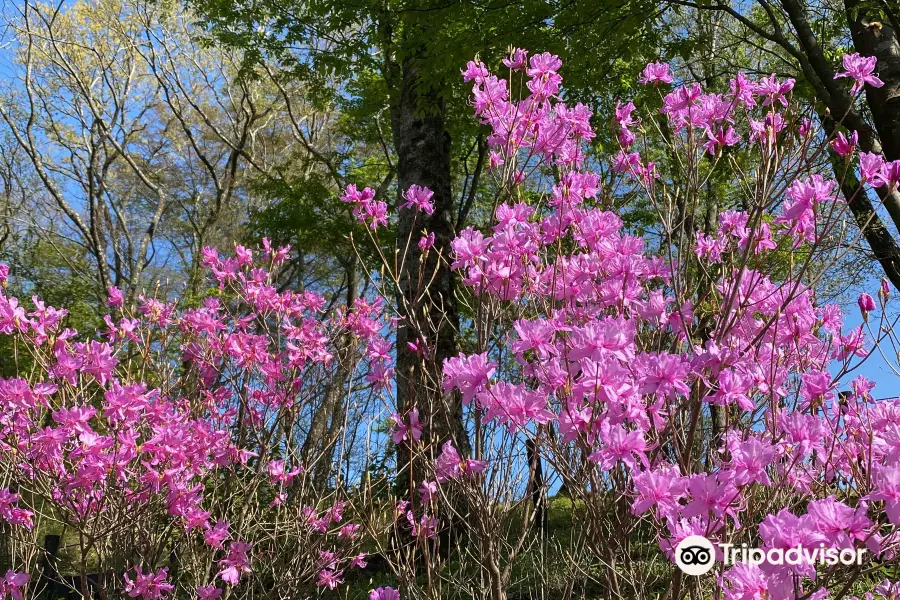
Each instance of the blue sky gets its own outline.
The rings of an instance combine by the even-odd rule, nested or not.
[[[846,378],[844,384],[838,389],[847,389],[849,381],[857,375],[864,375],[877,384],[873,393],[877,399],[900,397],[900,377],[892,370],[891,366],[899,370],[897,363],[896,350],[889,340],[884,340],[880,345],[880,349],[874,349],[866,360]],[[855,303],[844,306],[844,330],[847,331],[863,323],[859,308]],[[896,308],[897,297],[900,293],[892,288],[892,297],[889,301],[887,314],[882,321],[886,324],[895,321],[900,315]],[[879,310],[869,315],[869,328],[874,334],[882,320],[882,314]],[[878,288],[874,286],[870,293],[875,298],[874,292]],[[831,369],[834,374],[837,370],[837,365]]]

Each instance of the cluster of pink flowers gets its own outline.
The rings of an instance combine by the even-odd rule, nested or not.
[[[367,187],[360,192],[355,184],[349,184],[340,197],[342,201],[353,205],[353,214],[357,221],[367,225],[370,230],[375,231],[380,227],[387,225],[389,216],[387,204],[382,201],[375,200],[375,191]],[[434,207],[431,201],[434,193],[430,188],[413,184],[401,194],[404,200],[400,208],[418,211],[430,215],[434,213]],[[418,242],[418,248],[424,252],[434,246],[434,233],[423,232],[423,236]]]
[[[134,569],[135,573],[133,580],[128,574],[124,575],[125,582],[125,586],[124,590],[130,598],[141,598],[144,600],[159,600],[165,595],[175,590],[174,586],[167,582],[168,572],[167,568],[160,569],[155,572],[150,572],[144,573],[139,565]]]
[[[489,163],[493,170],[521,153],[521,162],[526,165],[534,163],[532,159],[543,160],[554,159],[558,164],[569,166],[583,162],[583,150],[579,142],[592,139],[594,135],[589,122],[592,114],[589,108],[580,103],[570,109],[560,102],[551,107],[550,99],[559,92],[562,80],[558,72],[562,64],[559,58],[548,53],[530,56],[526,68],[526,53],[519,49],[508,60],[517,70],[523,70],[528,78],[526,85],[531,94],[521,103],[511,102],[507,82],[490,73],[482,63],[470,61],[463,73],[464,80],[474,82],[473,101],[476,117],[493,128],[488,140],[491,149]],[[520,169],[512,175],[519,182],[525,175],[525,171]]]
[[[861,153],[859,161],[860,163],[860,177],[862,181],[871,185],[877,188],[884,187],[889,188],[885,191],[896,191],[900,186],[900,160],[890,161],[885,161],[881,155],[870,153]]]
[[[32,528],[36,506],[53,506],[54,517],[95,531],[108,515],[127,510],[137,522],[166,521],[219,557],[217,578],[227,585],[236,586],[251,568],[254,541],[240,538],[254,531],[225,518],[229,506],[207,498],[221,471],[259,473],[250,461],[265,461],[261,474],[276,493],[271,508],[279,511],[289,498],[290,483],[304,471],[300,465],[272,455],[273,448],[263,445],[239,447],[234,431],[250,427],[264,440],[266,431],[314,396],[324,371],[335,367],[335,340],[358,345],[363,359],[350,369],[361,379],[385,379],[393,361],[381,333],[386,325],[379,302],[361,298],[329,319],[322,317],[325,298],[310,292],[279,291],[264,264],[275,268],[287,257],[287,248],[274,249],[266,241],[260,251],[238,246],[233,256],[221,257],[213,249],[205,249],[203,260],[224,292],[185,310],[157,298],[141,297],[135,307],[126,305],[122,291],[110,289],[108,305],[115,309],[99,339],[78,342],[78,333],[61,325],[65,312],[48,307],[35,297],[33,311],[26,311],[16,299],[0,294],[0,332],[11,336],[43,366],[33,379],[0,379],[0,469],[28,494],[30,506],[22,506],[22,495],[0,489],[0,521],[26,529]],[[326,540],[342,540],[331,563],[365,564],[355,549],[357,524],[329,525],[342,519],[337,504],[322,521],[313,514],[305,516],[310,533]],[[165,569],[142,571],[140,564],[124,576],[125,592],[132,597],[155,600],[173,591]],[[158,388],[146,384],[123,363],[136,352],[166,375]],[[184,383],[167,370],[171,350],[180,350]],[[14,573],[5,584],[13,595],[25,579]],[[223,592],[214,585],[202,586],[202,597],[213,599]],[[199,385],[189,383],[195,372]]]
[[[544,212],[524,203],[499,205],[489,235],[469,226],[452,242],[454,265],[473,292],[524,306],[552,306],[554,310],[517,319],[505,345],[513,353],[518,369],[506,376],[488,352],[457,356],[444,362],[445,390],[456,390],[490,421],[534,435],[552,423],[566,442],[586,443],[599,470],[629,473],[633,515],[650,515],[659,528],[660,548],[669,555],[681,539],[694,534],[722,540],[738,531],[756,531],[765,549],[823,542],[840,548],[865,547],[877,557],[892,558],[900,540],[899,400],[874,401],[873,383],[860,375],[838,399],[839,381],[830,374],[868,355],[862,327],[844,330],[839,306],[817,304],[814,292],[795,280],[786,286],[749,267],[726,269],[713,285],[720,303],[706,328],[717,334],[702,341],[691,303],[677,304],[669,286],[675,265],[646,253],[643,240],[627,233],[619,216],[589,205],[598,192],[598,175],[582,170],[580,143],[592,139],[586,108],[553,100],[560,83],[558,58],[540,55],[531,58],[529,95],[517,103],[509,99],[509,86],[475,61],[462,74],[473,86],[475,115],[491,127],[492,165],[555,165],[559,171]],[[768,77],[754,82],[739,74],[726,95],[705,93],[699,84],[680,86],[664,96],[662,110],[671,130],[713,155],[744,140],[738,132],[738,110],[745,111],[748,142],[768,153],[789,126],[782,114],[794,82]],[[819,206],[837,202],[837,183],[816,174],[794,181],[771,225],[741,211],[724,211],[716,234],[697,233],[695,256],[708,265],[724,264],[749,246],[755,255],[774,250],[783,238],[795,246],[816,241]],[[740,565],[723,574],[722,587],[726,599],[824,597],[811,564],[790,567]],[[692,448],[670,443],[674,420],[705,405],[723,407],[738,419],[723,435],[723,448],[703,472],[690,462]],[[633,103],[618,103],[615,120],[622,151],[612,159],[613,169],[630,174],[651,196],[659,168],[632,150],[638,121]],[[804,507],[770,513],[759,523],[742,522],[756,510],[763,489],[791,489],[799,497],[813,498]],[[875,185],[896,186],[899,168],[872,155],[863,155],[863,179]],[[463,468],[451,445],[436,461],[438,486],[461,475]],[[857,83],[875,85],[874,60],[847,57],[844,66]],[[640,82],[656,86],[673,82],[666,65],[650,64]],[[679,341],[667,350],[645,350],[643,340],[654,335]],[[856,493],[815,499],[822,487]],[[857,138],[837,138],[836,147],[851,152]],[[876,309],[871,296],[859,299],[864,314]],[[520,69],[525,56],[519,51],[508,61]]]
[[[387,224],[388,209],[386,202],[375,200],[375,191],[367,187],[361,191],[357,191],[357,185],[349,184],[341,198],[341,200],[353,205],[353,213],[359,222],[367,224],[370,229],[375,230],[379,227]]]

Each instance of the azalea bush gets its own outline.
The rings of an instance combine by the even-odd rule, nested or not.
[[[198,306],[181,308],[165,299],[142,295],[137,306],[126,306],[118,289],[110,289],[108,327],[96,339],[62,327],[65,311],[45,306],[37,297],[28,309],[12,297],[0,296],[0,332],[13,338],[16,355],[31,366],[20,376],[0,383],[0,522],[10,541],[15,569],[7,573],[2,595],[38,594],[46,581],[69,582],[46,563],[41,535],[49,531],[60,532],[67,572],[79,574],[77,594],[106,596],[119,594],[152,600],[177,594],[212,599],[225,594],[303,596],[339,585],[345,572],[366,566],[357,524],[352,521],[340,472],[332,466],[333,446],[343,441],[345,432],[308,451],[309,412],[330,394],[344,404],[383,385],[391,364],[383,341],[380,302],[359,298],[352,306],[327,309],[323,296],[277,290],[272,279],[289,250],[266,245],[257,251],[239,246],[225,258],[209,248],[203,253],[214,287]],[[311,476],[323,462],[329,474],[324,480]]]
[[[417,494],[401,499],[398,513],[425,559],[426,581],[411,567],[415,552],[399,556],[394,565],[410,597],[432,597],[441,580],[478,597],[505,598],[523,553],[543,550],[541,492],[535,489],[536,463],[549,466],[574,502],[579,538],[566,540],[563,595],[580,593],[571,583],[592,580],[613,597],[847,598],[860,593],[894,599],[898,586],[890,577],[898,539],[897,400],[874,400],[874,382],[852,375],[890,328],[868,326],[870,313],[885,309],[892,293],[885,281],[876,295],[859,297],[864,326],[845,327],[840,307],[819,301],[813,287],[841,257],[850,219],[846,204],[875,188],[897,189],[900,165],[866,153],[856,158],[854,132],[826,135],[790,101],[794,81],[736,75],[727,94],[707,93],[698,83],[677,85],[666,64],[649,64],[643,74],[645,113],[630,102],[619,102],[614,119],[620,150],[607,161],[615,175],[606,182],[655,213],[655,226],[641,238],[626,227],[588,149],[593,133],[589,108],[562,102],[559,58],[516,50],[504,62],[509,78],[499,78],[475,60],[462,73],[471,83],[475,117],[490,129],[490,167],[499,190],[490,225],[466,228],[453,240],[451,262],[468,292],[473,348],[443,363],[443,391],[460,394],[466,409],[471,455],[460,454],[450,439],[426,449],[418,419],[396,418],[395,441],[438,456],[417,480]],[[719,568],[707,579],[687,577],[672,564],[676,545],[691,534],[718,542],[784,551],[795,546],[866,549],[871,559],[855,565],[745,563]],[[390,217],[371,191],[352,188],[343,196],[375,231]],[[441,524],[455,524],[468,543],[452,561],[433,560]],[[853,93],[879,83],[871,60],[850,55],[840,76],[853,79]],[[708,182],[724,170],[735,183],[727,198],[710,198]],[[410,189],[401,210],[429,211],[428,190]],[[428,231],[421,231],[420,248],[430,249]],[[864,187],[843,185],[857,174]]]

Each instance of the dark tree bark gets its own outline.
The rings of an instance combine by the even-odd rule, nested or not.
[[[869,16],[870,9],[863,9],[859,0],[845,0],[846,13],[856,49],[862,55],[878,57],[878,71],[885,85],[879,89],[866,86],[866,98],[873,115],[874,127],[853,109],[852,100],[843,83],[834,79],[835,74],[809,22],[806,6],[799,0],[779,0],[794,30],[801,48],[795,48],[782,36],[774,40],[787,50],[797,59],[802,72],[830,112],[821,119],[828,135],[834,132],[834,120],[839,120],[850,129],[858,131],[860,151],[881,153],[889,160],[900,159],[900,55],[897,39],[896,18],[890,23],[880,23],[876,26]],[[841,189],[845,196],[853,199],[848,205],[875,258],[881,265],[890,281],[900,290],[900,248],[893,236],[881,220],[871,202],[860,186],[849,181],[849,176]],[[900,229],[900,194],[896,191],[889,193],[883,188],[876,191],[893,222]]]
[[[863,56],[875,56],[877,60],[877,73],[885,85],[880,88],[865,86],[867,103],[872,113],[872,120],[880,139],[884,156],[889,160],[900,160],[900,34],[895,14],[885,6],[883,10],[888,14],[888,20],[884,21],[877,15],[870,4],[864,5],[857,0],[845,0],[848,21],[855,49]]]
[[[873,252],[874,258],[882,267],[887,277],[897,289],[900,289],[900,247],[877,213],[863,186],[853,171],[844,172],[843,159],[831,152],[831,162],[836,180],[841,181],[841,191],[856,222]],[[834,124],[830,117],[819,116],[825,131],[830,137],[834,131]]]
[[[396,66],[392,80],[397,85],[391,104],[391,125],[397,157],[398,187],[401,193],[414,184],[429,188],[433,193],[434,214],[407,209],[398,211],[397,250],[400,262],[398,309],[403,319],[398,323],[396,372],[398,405],[404,413],[416,407],[425,428],[423,439],[425,451],[435,452],[443,441],[451,439],[461,452],[468,451],[468,439],[462,424],[462,408],[458,396],[444,397],[440,389],[440,368],[444,360],[457,354],[456,335],[459,324],[457,303],[454,295],[455,277],[448,264],[451,242],[455,235],[453,201],[451,186],[450,137],[445,125],[445,108],[442,100],[422,82],[422,59],[412,55]],[[423,477],[411,462],[409,446],[404,443],[398,450],[399,485],[404,481],[410,485]],[[417,241],[425,230],[435,235],[435,243],[422,264]],[[408,346],[412,343],[428,352],[428,361]]]
[[[529,476],[526,493],[530,497],[534,512],[533,526],[540,530],[545,536],[549,535],[549,520],[548,516],[545,483],[541,458],[536,446],[535,441],[529,438],[526,442],[526,451],[529,468]]]
[[[396,333],[396,384],[398,408],[404,416],[416,408],[424,427],[422,442],[412,453],[409,439],[397,448],[397,475],[394,488],[399,496],[416,502],[415,484],[425,476],[415,459],[423,453],[434,457],[443,441],[451,440],[463,456],[469,451],[468,437],[463,424],[461,400],[458,393],[445,397],[440,389],[442,361],[455,355],[459,318],[455,290],[455,275],[449,268],[450,244],[455,235],[453,198],[451,186],[451,139],[447,129],[445,104],[437,89],[428,86],[425,79],[428,56],[428,28],[440,24],[414,19],[398,28],[394,15],[386,12],[378,15],[378,31],[383,57],[383,74],[389,90],[391,129],[396,156],[396,170],[399,207],[402,193],[413,184],[426,187],[432,191],[433,214],[409,209],[398,209],[396,263],[399,267],[397,299],[398,322]],[[434,245],[424,258],[416,244],[424,230],[434,234]],[[425,350],[427,359],[410,347],[410,343]]]

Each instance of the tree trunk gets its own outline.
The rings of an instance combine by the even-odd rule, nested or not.
[[[900,144],[900,54],[897,48],[897,24],[894,18],[891,23],[879,23],[881,30],[869,20],[867,10],[860,8],[860,0],[843,0],[856,50],[865,55],[877,55],[879,60],[877,67],[885,83],[883,88],[877,89],[866,86],[867,101],[873,114],[874,128],[852,108],[852,100],[840,81],[835,81],[834,72],[809,22],[805,5],[799,0],[781,0],[781,4],[794,28],[803,52],[798,58],[802,71],[832,114],[821,119],[829,136],[835,128],[832,119],[842,120],[842,125],[859,132],[859,150],[865,152],[881,153],[889,160],[897,160]],[[842,191],[846,197],[854,198],[848,204],[874,255],[895,287],[900,287],[900,248],[860,186],[844,181]],[[895,226],[900,227],[900,193],[882,188],[876,191]]]
[[[882,21],[868,5],[862,7],[857,0],[844,0],[849,24],[855,50],[864,56],[877,56],[876,72],[885,85],[879,89],[868,85],[865,88],[867,103],[872,113],[873,123],[881,141],[883,154],[887,160],[900,160],[900,32],[897,28],[898,24],[890,19]]]
[[[400,194],[414,184],[429,188],[432,192],[433,215],[410,209],[400,209],[397,236],[398,260],[402,261],[399,277],[398,309],[402,319],[398,324],[396,340],[397,353],[396,372],[398,406],[403,414],[417,407],[425,429],[423,437],[425,452],[433,454],[445,440],[451,439],[462,454],[468,451],[468,439],[462,423],[462,408],[458,395],[444,397],[440,389],[442,362],[456,354],[456,334],[459,322],[457,304],[454,294],[455,276],[448,264],[451,242],[455,235],[450,156],[450,136],[446,130],[444,104],[434,90],[428,90],[422,80],[420,53],[411,53],[395,70],[392,78],[391,121],[394,144],[397,154],[397,175]],[[398,448],[398,490],[404,497],[423,476],[413,463],[408,442]],[[435,244],[420,267],[421,252],[416,244],[424,231],[435,234]],[[427,359],[408,345],[413,343],[427,353]]]
[[[830,157],[836,180],[841,181],[841,191],[854,218],[872,250],[875,259],[879,262],[888,278],[896,288],[900,290],[900,247],[877,213],[865,190],[852,170],[846,172],[841,158],[832,152]],[[833,135],[834,123],[829,117],[820,114],[820,120],[827,135]]]

